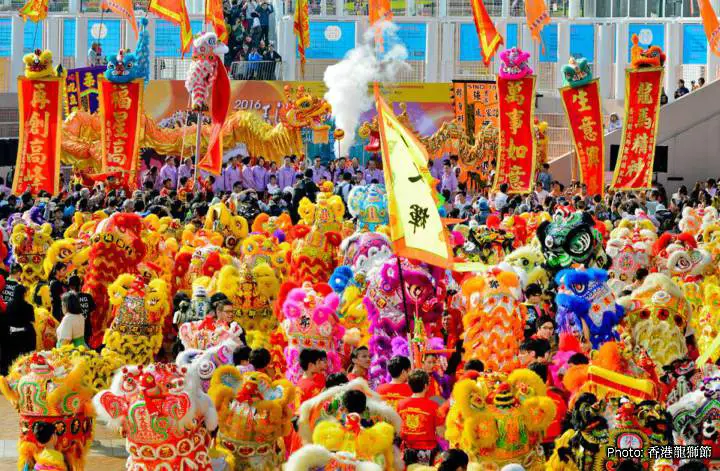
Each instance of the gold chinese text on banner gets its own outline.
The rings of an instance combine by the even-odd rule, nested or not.
[[[497,164],[493,190],[496,191],[502,183],[508,183],[508,192],[512,194],[525,194],[531,192],[535,171],[537,146],[535,141],[536,137],[534,129],[535,89],[536,76],[532,75],[518,80],[511,80],[497,77],[499,128],[499,136]]]
[[[137,174],[139,166],[139,153],[140,135],[142,119],[144,83],[143,79],[137,79],[127,83],[116,83],[106,80],[102,75],[99,79],[102,147],[102,167],[104,173],[119,172],[121,181],[130,189],[134,189],[137,185]]]
[[[629,190],[648,189],[652,187],[653,168],[659,116],[664,68],[650,68],[626,69],[625,108],[625,119],[621,144],[614,172],[612,187],[617,190]]]
[[[388,197],[391,238],[396,254],[442,267],[447,267],[451,262],[452,254],[444,225],[438,212],[435,191],[432,186],[434,180],[427,167],[427,155],[421,143],[400,123],[390,107],[384,102],[376,87],[376,95],[378,114],[378,122],[382,146],[383,167]]]
[[[587,84],[576,88],[568,86],[560,89],[561,98],[573,138],[573,143],[579,164],[580,174],[580,181],[586,184],[589,195],[603,194],[604,180],[604,131],[603,127],[599,80],[595,79]]]
[[[55,195],[59,190],[60,146],[62,111],[62,88],[63,78],[31,79],[19,76],[18,83],[19,123],[20,131],[16,166],[13,183],[13,193],[20,194],[28,190],[36,194],[43,190]]]

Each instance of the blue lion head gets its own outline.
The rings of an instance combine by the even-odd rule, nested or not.
[[[107,69],[104,74],[107,80],[117,83],[127,83],[138,78],[143,77],[144,73],[139,66],[137,58],[134,53],[120,50],[117,55],[108,59]]]
[[[623,308],[615,302],[615,297],[607,284],[608,274],[605,270],[595,268],[579,269],[563,269],[555,276],[555,281],[558,286],[558,291],[555,299],[558,309],[557,320],[560,331],[581,333],[583,323],[589,328],[590,340],[594,348],[598,348],[604,342],[615,339],[614,327],[619,323],[624,314]]]

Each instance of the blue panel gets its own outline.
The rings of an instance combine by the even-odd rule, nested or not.
[[[480,48],[478,35],[474,23],[462,23],[460,26],[460,42],[459,61],[464,62],[478,62],[483,60]],[[505,47],[508,48],[516,47],[518,43],[518,25],[514,23],[509,23],[506,30]],[[500,46],[499,50],[503,50],[503,46]]]
[[[683,27],[683,64],[690,64],[705,65],[707,62],[707,48],[708,44],[703,25],[701,24],[685,24]]]
[[[542,41],[544,45],[544,54],[543,51],[543,46],[539,47],[540,51],[539,61],[547,63],[556,63],[558,60],[558,29],[557,24],[548,24],[542,29],[541,34]]]
[[[480,50],[479,41],[476,29],[474,23],[462,23],[460,26],[460,43],[459,60],[462,62],[473,62],[482,61],[482,55]]]
[[[595,61],[594,53],[595,54],[594,45],[595,47],[594,25],[570,25],[570,55],[574,57],[584,56],[590,64]]]
[[[343,59],[347,52],[355,47],[355,22],[318,21],[314,21],[309,24],[310,47],[306,51],[306,59],[334,59],[338,60]]]
[[[10,18],[2,18],[0,21],[0,57],[11,57],[12,47],[12,23]]]
[[[157,19],[155,27],[155,53],[156,57],[180,57],[181,53],[180,27],[165,20]]]
[[[156,57],[175,58],[180,58],[182,54],[181,51],[181,44],[180,27],[177,25],[165,20],[158,19],[156,22],[155,39]],[[203,20],[191,20],[191,30],[194,35],[203,32]]]
[[[387,37],[385,33],[385,44],[391,47],[395,41],[404,44],[408,52],[408,60],[420,61],[425,60],[427,26],[423,23],[396,23],[398,27],[396,34],[397,38],[394,40]]]
[[[23,48],[23,53],[26,54],[31,52],[38,48],[42,48],[43,46],[42,39],[44,23],[40,22],[36,23],[26,22],[24,27]]]
[[[75,19],[63,19],[63,57],[74,57],[76,54],[75,48],[76,40],[76,23]]]
[[[509,49],[518,46],[519,42],[518,33],[518,24],[514,23],[508,23],[506,26],[506,30],[505,47]]]
[[[664,24],[629,24],[628,47],[628,62],[631,62],[631,49],[633,45],[631,38],[633,34],[637,34],[639,38],[639,45],[644,48],[646,48],[652,45],[658,46],[665,50],[665,28]]]
[[[121,34],[122,22],[118,19],[103,19],[102,21],[93,19],[88,21],[87,48],[89,50],[93,42],[98,42],[101,46],[103,56],[108,56],[116,54],[121,49]]]

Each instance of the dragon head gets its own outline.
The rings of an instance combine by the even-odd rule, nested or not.
[[[513,48],[504,50],[500,55],[502,61],[499,72],[500,77],[509,80],[519,80],[532,74],[533,70],[527,63],[530,57],[530,54],[515,47]]]
[[[570,58],[568,64],[562,67],[563,79],[563,85],[575,88],[585,85],[592,80],[592,71],[586,58],[582,57]]]
[[[651,45],[646,49],[643,49],[639,44],[639,36],[633,33],[632,40],[633,45],[631,49],[631,64],[633,68],[654,67],[660,67],[664,66],[666,55],[659,46]]]

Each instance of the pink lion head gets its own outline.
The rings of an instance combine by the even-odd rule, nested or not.
[[[288,367],[287,375],[289,380],[296,381],[301,373],[296,360],[301,350],[308,348],[320,349],[328,353],[329,373],[339,371],[341,366],[338,350],[340,342],[344,333],[344,328],[340,325],[337,313],[339,298],[335,293],[323,294],[319,290],[319,284],[314,287],[306,282],[302,288],[295,288],[290,290],[282,306],[282,312],[284,316],[283,326],[288,338],[288,345],[285,351]]]
[[[516,47],[504,50],[499,54],[502,61],[499,71],[499,74],[501,78],[509,80],[519,80],[533,74],[533,70],[527,63],[530,57],[529,53],[523,51]]]

